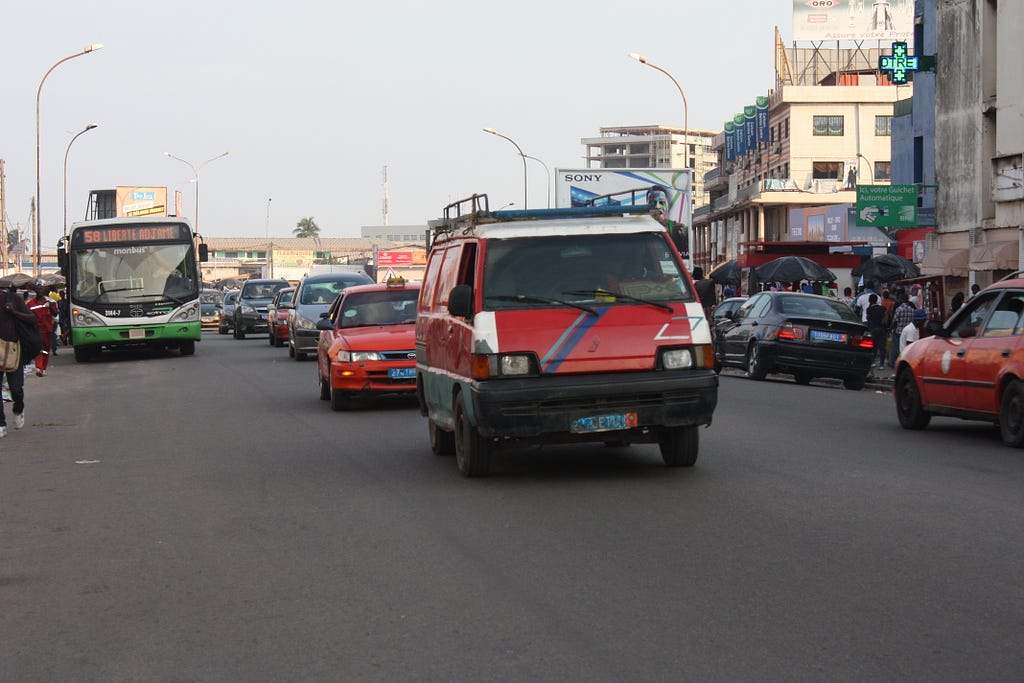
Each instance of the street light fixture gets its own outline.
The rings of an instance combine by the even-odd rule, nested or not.
[[[875,182],[874,174],[873,165],[869,159],[859,152],[855,155],[859,158],[864,160],[868,165],[870,174],[871,184]],[[859,181],[859,177],[858,178],[858,184],[862,184]],[[859,171],[857,175],[859,176]]]
[[[40,100],[42,87],[50,73],[65,62],[103,48],[103,44],[92,44],[87,46],[81,51],[63,58],[51,66],[44,75],[39,84],[36,97],[36,208],[35,223],[33,227],[33,273],[37,278],[40,274],[40,262],[41,258],[40,241],[41,224],[40,157]]]
[[[67,168],[68,156],[72,145],[78,137],[91,130],[96,128],[98,124],[88,124],[84,129],[80,131],[72,137],[67,146],[64,159],[63,172],[63,210],[64,214],[63,223],[63,235],[66,239],[68,235],[67,226]]]
[[[527,171],[526,156],[519,145],[514,140],[492,128],[483,128],[483,131],[502,138],[508,141],[515,146],[522,159],[523,164],[524,182],[524,199],[523,208],[528,209],[527,194]]]
[[[684,112],[684,128],[683,132],[684,142],[684,162],[687,167],[691,167],[690,160],[689,142],[688,107],[685,94],[677,79],[665,69],[648,61],[645,56],[637,53],[629,53],[629,57],[664,74],[674,83],[680,94],[683,102]],[[694,259],[694,252],[692,218],[691,223],[686,226],[687,233],[688,265],[692,270]]]
[[[193,171],[195,186],[195,217],[193,225],[193,231],[199,234],[199,183],[200,173],[205,166],[211,162],[226,156],[230,153],[226,151],[221,154],[205,161],[197,167],[190,162],[183,159],[168,152],[164,152],[165,156],[185,163]]]

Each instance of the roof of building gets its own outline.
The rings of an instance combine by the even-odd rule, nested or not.
[[[375,247],[387,249],[394,248],[397,243],[382,239],[357,237],[341,238],[330,237],[310,238],[282,237],[206,237],[205,241],[209,249],[220,251],[264,250],[272,243],[273,249],[303,251],[331,251],[342,250],[369,251]]]

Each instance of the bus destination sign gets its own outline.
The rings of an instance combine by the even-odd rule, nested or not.
[[[191,241],[192,235],[187,225],[179,223],[169,225],[165,224],[120,226],[83,227],[73,231],[72,240],[72,246],[87,246],[103,244],[119,244],[173,241]]]

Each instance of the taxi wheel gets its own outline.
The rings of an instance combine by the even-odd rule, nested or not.
[[[432,420],[428,420],[428,430],[431,450],[435,455],[442,456],[448,456],[455,454],[455,436],[453,432],[449,432],[442,429]]]
[[[748,352],[747,361],[747,374],[751,379],[760,381],[766,378],[768,369],[763,359],[759,344],[755,342],[751,346]]]
[[[896,408],[899,421],[903,428],[916,430],[923,429],[929,424],[931,416],[922,406],[920,394],[915,380],[912,373],[909,369],[903,369],[897,378],[895,386]]]
[[[331,400],[331,389],[329,381],[320,375],[319,368],[318,366],[317,372],[320,394],[320,400]]]
[[[269,332],[268,335],[269,345],[273,347],[274,346],[276,346],[276,341],[275,336],[273,332]]]
[[[698,426],[688,426],[669,429],[662,438],[659,445],[664,464],[668,467],[690,467],[694,465],[697,459],[699,451],[699,435]]]
[[[462,398],[456,397],[454,445],[457,464],[460,472],[467,477],[478,477],[487,476],[490,470],[491,444],[479,434],[477,430],[470,422]]]
[[[1004,390],[1001,399],[999,422],[1000,433],[1003,443],[1009,446],[1017,448],[1024,446],[1024,383],[1018,380],[1011,380]]]
[[[334,388],[335,387],[330,387],[329,392],[331,407],[333,411],[342,411],[349,410],[352,406],[352,399],[349,395]]]

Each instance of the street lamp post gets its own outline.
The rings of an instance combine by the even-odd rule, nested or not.
[[[168,152],[164,152],[165,156],[185,163],[193,171],[195,186],[195,217],[193,227],[194,231],[199,235],[199,180],[202,169],[211,162],[226,156],[230,153],[226,151],[221,154],[205,161],[197,167],[189,162]]]
[[[546,186],[547,208],[551,208],[551,180],[550,171],[547,165],[540,159],[536,157],[528,155],[524,155],[525,158],[533,160],[539,163],[544,167],[546,174],[547,182]]]
[[[862,159],[868,164],[870,176],[871,184],[874,184],[875,180],[874,176],[873,165],[869,159],[862,154],[858,152],[856,156],[861,159]],[[858,176],[858,184],[862,184],[860,182]]]
[[[72,145],[79,136],[97,127],[97,124],[88,124],[85,128],[72,137],[67,146],[64,159],[63,172],[63,210],[64,214],[63,221],[63,234],[65,238],[68,236],[67,225],[67,168],[68,156]]]
[[[523,208],[528,209],[527,194],[527,171],[526,156],[522,151],[521,147],[511,138],[499,132],[492,128],[483,128],[483,131],[502,138],[505,139],[515,146],[522,159],[523,164],[524,182],[524,201]]]
[[[687,167],[691,165],[689,161],[689,145],[688,106],[685,94],[677,79],[665,69],[648,61],[645,56],[637,53],[629,53],[629,57],[658,71],[664,74],[674,83],[680,94],[683,102],[684,112],[684,128],[683,132],[684,142],[684,162]],[[694,261],[694,247],[693,238],[692,217],[690,223],[686,227],[687,232],[688,266],[692,269]]]
[[[36,97],[36,198],[36,207],[35,224],[33,228],[33,273],[37,278],[40,274],[40,268],[41,252],[40,247],[41,217],[40,146],[40,106],[41,90],[48,76],[59,66],[65,62],[103,48],[103,44],[92,44],[87,46],[81,51],[63,58],[51,66],[44,75],[39,84]]]

